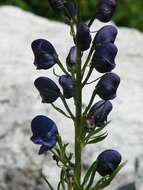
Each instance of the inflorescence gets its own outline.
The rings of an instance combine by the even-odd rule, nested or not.
[[[95,14],[89,23],[84,23],[80,17],[79,4],[75,1],[49,0],[49,4],[56,13],[62,12],[65,16],[70,26],[72,37],[73,35],[74,46],[71,47],[66,60],[66,64],[61,63],[56,50],[50,42],[44,39],[38,39],[32,42],[31,46],[34,54],[34,64],[38,70],[45,70],[50,69],[57,65],[61,68],[63,74],[58,77],[59,84],[57,84],[49,78],[44,76],[37,78],[34,83],[41,97],[43,103],[51,104],[56,110],[68,118],[73,120],[75,128],[79,128],[80,136],[74,136],[80,140],[79,144],[80,150],[88,144],[92,144],[100,142],[106,138],[108,134],[107,131],[103,132],[108,124],[108,116],[113,108],[111,100],[117,97],[117,90],[120,83],[120,77],[111,71],[116,67],[115,60],[118,50],[114,43],[118,32],[116,27],[111,25],[106,25],[97,31],[93,39],[92,38],[90,27],[95,19],[97,19],[102,22],[106,22],[110,21],[115,11],[116,5],[116,0],[99,0],[96,9]],[[74,163],[73,158],[77,156],[72,153],[68,153],[66,148],[68,145],[63,142],[59,132],[55,123],[52,119],[42,115],[38,115],[31,122],[32,135],[31,139],[33,143],[41,145],[39,152],[39,154],[44,154],[48,151],[51,151],[54,159],[60,167],[62,171],[61,178],[58,187],[77,190],[77,189],[88,190],[99,190],[109,185],[112,180],[121,168],[124,165],[120,165],[121,161],[121,156],[119,152],[111,149],[103,151],[97,158],[95,162],[91,166],[84,177],[82,183],[79,176],[77,176],[77,170],[81,172],[80,167],[81,163],[76,163],[77,158]],[[84,86],[90,84],[88,81],[94,69],[103,75],[91,83],[96,82],[95,88],[90,101],[83,112],[77,107],[82,105],[78,103],[80,95]],[[73,98],[77,112],[74,115],[69,107],[67,100]],[[62,110],[55,105],[55,102],[59,97],[65,107],[66,111]],[[103,177],[94,185],[94,178],[96,171]],[[86,51],[90,49],[89,54],[84,64],[82,58],[84,51]],[[96,95],[102,99],[94,104],[94,99]],[[79,116],[79,125],[78,127],[76,122]],[[85,72],[86,68],[88,71],[86,76]]]

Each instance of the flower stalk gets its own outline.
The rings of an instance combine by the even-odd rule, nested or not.
[[[32,136],[31,139],[34,144],[42,145],[40,147],[39,154],[44,154],[48,151],[50,151],[53,157],[52,158],[60,169],[59,181],[57,185],[57,190],[99,190],[109,185],[116,175],[125,164],[120,164],[121,160],[121,156],[118,151],[111,149],[102,152],[93,162],[88,169],[84,177],[82,174],[82,151],[87,145],[99,143],[105,139],[108,135],[106,127],[110,122],[108,120],[108,116],[112,110],[112,103],[109,101],[116,97],[117,93],[117,89],[120,83],[120,77],[111,71],[116,67],[115,58],[118,50],[114,43],[117,33],[117,29],[109,24],[97,31],[93,40],[91,36],[90,28],[95,18],[99,19],[102,22],[108,22],[113,15],[116,4],[116,0],[100,0],[97,5],[97,9],[95,15],[88,25],[82,21],[80,5],[81,0],[75,0],[69,1],[65,0],[48,0],[53,10],[57,12],[63,12],[67,18],[74,44],[70,49],[69,53],[66,59],[66,65],[62,64],[58,57],[57,51],[49,41],[42,39],[35,40],[32,44],[32,48],[34,55],[34,65],[39,69],[49,69],[57,64],[64,75],[57,75],[53,68],[53,74],[59,79],[58,81],[61,88],[53,81],[47,77],[40,77],[35,80],[34,84],[38,91],[42,99],[42,103],[50,104],[55,110],[64,116],[73,121],[74,129],[74,142],[73,153],[68,151],[69,142],[65,144],[58,130],[56,123],[48,117],[41,115],[36,116],[31,123]],[[83,99],[82,97],[83,89],[86,85],[97,82],[91,95],[89,102],[83,109]],[[89,82],[89,79],[94,69],[103,75]],[[83,52],[90,48],[90,50],[83,65],[82,65]],[[65,109],[64,110],[55,104],[55,101],[60,98]],[[75,114],[72,110],[68,103],[68,99],[73,99]],[[51,190],[55,189],[43,175],[44,179]],[[95,182],[95,176],[98,171],[101,177],[99,181]],[[101,100],[95,103],[94,102],[96,94]],[[87,74],[85,74],[87,67],[89,67]]]

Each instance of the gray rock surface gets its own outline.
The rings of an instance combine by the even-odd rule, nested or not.
[[[135,185],[136,189],[141,190],[143,189],[143,154],[142,154],[138,155],[138,156],[135,161]]]
[[[41,167],[46,175],[55,185],[58,173],[55,166],[51,160],[50,155],[45,158],[37,156],[38,147],[34,146],[29,139],[31,134],[30,129],[30,122],[33,117],[38,114],[46,114],[50,117],[55,120],[62,135],[65,141],[71,142],[70,148],[72,149],[72,142],[73,130],[72,123],[54,111],[50,106],[41,104],[38,92],[34,89],[33,82],[37,76],[46,75],[55,80],[58,80],[52,75],[52,70],[48,71],[36,71],[32,63],[33,57],[30,45],[33,40],[39,38],[45,38],[52,42],[56,48],[62,61],[64,61],[67,54],[72,44],[71,38],[68,34],[70,29],[65,25],[57,22],[53,22],[26,12],[14,7],[0,7],[0,14],[0,62],[0,122],[0,190],[42,190],[47,189],[39,175],[39,171]],[[134,166],[135,158],[142,153],[143,141],[143,122],[142,118],[143,112],[143,81],[142,77],[143,73],[143,67],[142,63],[143,57],[143,34],[133,29],[123,28],[119,28],[119,33],[117,43],[119,50],[117,61],[117,66],[114,72],[118,73],[121,77],[122,81],[118,93],[118,97],[113,101],[114,107],[113,111],[110,117],[112,121],[109,128],[109,135],[107,139],[97,147],[91,146],[84,152],[83,159],[85,164],[89,164],[97,157],[98,153],[107,148],[114,148],[119,150],[123,156],[123,160],[129,160],[126,166],[115,180],[109,189],[116,189],[134,182]],[[87,90],[92,92],[93,86],[91,85],[85,89],[83,94],[84,98],[84,103],[87,104],[89,97]],[[93,25],[92,30],[96,30],[102,25],[97,22]],[[94,79],[98,75],[95,71],[90,80]],[[57,67],[55,72],[60,73]],[[60,100],[56,103],[61,106]],[[72,103],[70,100],[69,104],[72,108]],[[137,190],[141,189],[137,185]]]

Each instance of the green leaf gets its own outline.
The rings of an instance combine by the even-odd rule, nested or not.
[[[103,141],[108,135],[108,133],[105,133],[103,134],[93,138],[86,143],[88,144],[93,144]]]
[[[60,179],[62,187],[62,190],[65,190],[65,180],[64,182],[65,176],[65,172],[64,168],[62,168],[61,173]]]
[[[90,138],[94,138],[94,135],[96,135],[101,132],[101,131],[105,129],[105,128],[110,122],[111,121],[107,122],[101,127],[90,129],[90,131],[88,131],[88,133],[85,138],[84,141],[85,141],[85,145],[86,145]]]
[[[94,161],[90,167],[89,168],[83,180],[82,187],[83,187],[88,183],[90,176],[92,173],[93,169],[96,169],[97,165],[97,161]]]
[[[42,178],[44,179],[50,189],[50,190],[54,190],[54,189],[48,180],[45,176],[45,174],[44,176],[42,172],[41,174]]]
[[[95,167],[93,167],[93,168],[89,182],[86,188],[85,189],[85,190],[89,190],[89,189],[92,185],[94,181],[94,179],[96,172],[97,166],[97,162]]]

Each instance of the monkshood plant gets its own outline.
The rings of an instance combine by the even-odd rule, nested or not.
[[[53,74],[57,75],[62,92],[57,84],[48,77],[40,77],[35,80],[34,84],[40,94],[43,103],[49,104],[57,111],[73,121],[75,131],[74,152],[68,152],[68,143],[64,143],[56,124],[51,118],[43,115],[39,115],[34,118],[31,123],[31,128],[33,134],[31,138],[32,142],[40,146],[39,154],[46,154],[48,151],[52,153],[52,157],[61,171],[61,172],[57,186],[57,190],[98,190],[103,189],[108,186],[117,174],[126,163],[121,163],[121,155],[117,150],[109,149],[103,151],[95,160],[84,174],[82,174],[82,150],[89,145],[98,143],[104,140],[108,135],[106,127],[109,123],[107,118],[112,109],[112,105],[111,100],[116,97],[117,89],[120,83],[120,77],[111,71],[116,67],[115,60],[118,50],[114,42],[117,35],[117,28],[111,25],[106,25],[96,32],[95,36],[92,40],[90,27],[95,19],[97,19],[102,22],[106,22],[110,21],[115,11],[116,5],[116,0],[99,0],[96,8],[95,15],[87,24],[83,22],[80,7],[80,1],[53,0],[49,0],[49,4],[56,13],[61,12],[66,17],[66,22],[70,27],[72,37],[74,44],[66,58],[66,64],[63,64],[60,60],[57,51],[50,42],[44,39],[38,39],[32,42],[32,48],[34,55],[34,64],[39,70],[43,69],[45,70],[53,68],[55,64],[58,65],[63,73],[60,77],[54,71]],[[90,84],[95,82],[95,87],[92,92],[90,100],[85,107],[83,105],[82,92],[85,86]],[[90,83],[89,79],[94,69],[102,75]],[[75,114],[70,108],[68,104],[68,99],[73,99],[75,108]],[[57,99],[61,99],[64,106],[65,110],[62,109],[55,104]],[[84,63],[83,56],[84,52],[89,49],[90,49],[87,57]],[[47,183],[48,187],[52,190],[54,189],[51,183],[43,176]],[[94,103],[95,96],[99,96],[101,100],[95,103]],[[99,180],[95,181],[95,176],[98,173]]]

